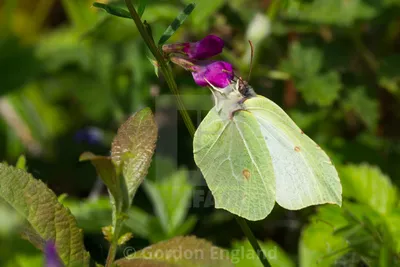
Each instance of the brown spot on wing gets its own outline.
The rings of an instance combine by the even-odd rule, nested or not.
[[[244,169],[242,172],[243,175],[246,180],[250,180],[249,179],[251,175],[250,171],[248,169]]]
[[[299,151],[301,150],[299,146],[295,146],[294,150],[297,152],[301,152]]]
[[[301,134],[305,134],[304,133],[301,129]]]

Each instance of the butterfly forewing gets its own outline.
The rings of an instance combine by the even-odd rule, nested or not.
[[[203,174],[209,187],[213,194],[216,208],[223,208],[230,212],[250,220],[259,220],[265,218],[271,211],[275,202],[275,181],[271,158],[258,123],[253,115],[245,111],[236,112],[232,119],[221,119],[214,107],[202,122],[196,132],[194,139],[194,158],[197,165]]]

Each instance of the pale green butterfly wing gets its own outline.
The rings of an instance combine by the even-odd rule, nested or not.
[[[230,212],[250,220],[260,220],[266,217],[271,211],[275,202],[275,180],[270,156],[258,124],[254,117],[248,112],[244,111],[236,112],[232,120],[228,119],[224,119],[219,115],[214,107],[203,120],[197,130],[194,137],[194,158],[197,165],[203,174],[208,185],[213,194],[215,202],[215,207],[225,209]]]
[[[244,103],[245,109],[251,113],[257,120],[272,159],[274,174],[276,181],[276,200],[279,205],[287,209],[296,210],[312,205],[327,203],[331,203],[341,205],[341,199],[342,190],[339,178],[336,170],[331,161],[324,151],[311,139],[306,135],[302,131],[280,107],[268,99],[261,96],[248,99]]]

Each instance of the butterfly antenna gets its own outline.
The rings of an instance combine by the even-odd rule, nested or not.
[[[251,51],[250,66],[249,72],[247,80],[248,82],[250,79],[250,78],[253,66],[254,51],[254,47],[252,42],[250,41],[252,40],[248,40],[248,41],[250,45]]]

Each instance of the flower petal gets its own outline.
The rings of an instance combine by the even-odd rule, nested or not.
[[[196,66],[196,71],[192,72],[193,77],[196,83],[200,86],[209,86],[208,81],[212,85],[219,88],[223,88],[229,85],[231,80],[233,79],[233,70],[232,65],[227,62],[221,61],[217,61],[204,65],[200,65]]]
[[[197,42],[183,48],[183,52],[187,54],[189,58],[194,59],[205,59],[216,55],[222,52],[224,45],[224,41],[220,38],[214,35],[209,35]]]
[[[64,266],[61,261],[57,253],[57,251],[54,242],[50,241],[48,241],[45,246],[44,252],[45,256],[45,267],[62,267]]]

